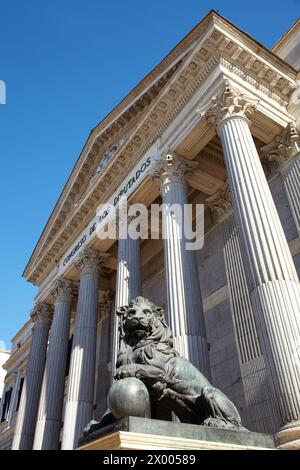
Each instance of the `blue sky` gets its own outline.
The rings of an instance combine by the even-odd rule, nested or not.
[[[7,105],[0,105],[0,140],[1,178],[0,193],[2,206],[0,238],[1,258],[0,287],[0,340],[9,346],[11,338],[28,318],[36,289],[21,277],[27,261],[90,131],[208,12],[212,8],[268,47],[272,47],[296,19],[300,11],[300,0],[276,0],[243,2],[230,0],[215,1],[193,0],[153,0],[146,2],[139,0],[5,0],[0,0],[0,79],[5,81],[7,89]]]

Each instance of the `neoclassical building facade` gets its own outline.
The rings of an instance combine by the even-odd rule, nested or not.
[[[84,427],[93,418],[98,420],[106,409],[106,396],[113,377],[117,348],[117,326],[115,310],[141,294],[164,308],[174,335],[175,348],[192,362],[237,405],[245,426],[254,431],[276,434],[282,446],[290,429],[296,442],[300,416],[300,237],[300,169],[299,144],[300,118],[300,76],[299,72],[300,24],[299,19],[271,51],[216,13],[212,11],[167,55],[91,133],[27,264],[23,276],[39,288],[29,321],[17,335],[17,342],[6,365],[5,393],[11,390],[10,404],[1,410],[0,448],[25,449],[74,449]],[[126,195],[130,204],[139,203],[151,208],[154,203],[169,205],[204,204],[204,246],[198,250],[189,250],[175,235],[177,225],[176,214],[163,210],[162,218],[169,235],[166,239],[103,239],[97,235],[99,226],[105,224],[105,210],[99,209],[99,204],[111,203],[117,208],[122,195]]]

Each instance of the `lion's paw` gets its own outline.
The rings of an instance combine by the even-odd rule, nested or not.
[[[212,427],[217,428],[236,429],[238,427],[233,424],[220,418],[210,418],[212,417],[205,419],[202,424],[204,426]]]
[[[137,369],[136,365],[134,364],[127,364],[129,365],[125,365],[118,368],[114,377],[117,380],[123,379],[124,378],[135,377],[135,376]]]

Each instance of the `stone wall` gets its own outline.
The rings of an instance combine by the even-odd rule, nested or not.
[[[228,298],[210,310],[205,315],[205,320],[207,332],[207,337],[210,348],[209,352],[212,381],[213,385],[222,390],[235,404],[238,408],[245,426],[249,426],[248,412],[245,400],[245,396],[238,357],[234,329],[231,312],[230,302]]]

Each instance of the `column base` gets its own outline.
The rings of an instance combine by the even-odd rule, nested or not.
[[[282,450],[300,450],[300,421],[295,421],[288,424],[281,429],[275,436],[276,443],[277,445],[277,449]]]

